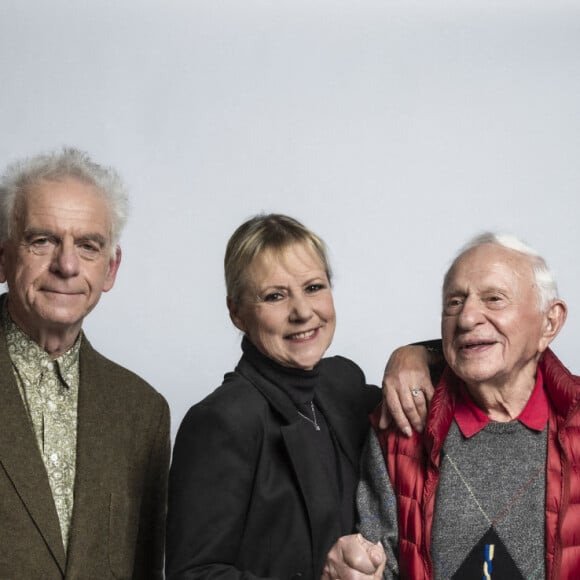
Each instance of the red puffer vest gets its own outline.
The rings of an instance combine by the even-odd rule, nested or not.
[[[382,431],[378,429],[380,409],[371,415],[371,422],[377,433],[397,500],[399,535],[399,562],[401,578],[411,580],[432,579],[433,571],[430,549],[436,490],[439,479],[440,452],[452,422],[456,398],[460,387],[459,379],[447,368],[438,384],[430,408],[427,426],[423,436],[414,433],[411,438],[402,437],[392,429]],[[549,349],[542,356],[539,363],[544,379],[544,385],[550,401],[546,486],[546,579],[551,580],[579,580],[580,573],[580,377],[572,375]]]

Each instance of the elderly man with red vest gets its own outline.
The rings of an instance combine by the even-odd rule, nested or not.
[[[548,348],[566,320],[566,304],[558,298],[556,283],[543,258],[513,236],[485,234],[472,240],[460,253],[445,276],[443,287],[442,344],[447,365],[434,392],[424,433],[403,434],[393,426],[381,430],[379,410],[370,419],[373,424],[361,472],[358,501],[361,537],[345,537],[331,550],[325,571],[326,577],[343,578],[379,577],[384,566],[384,578],[429,579],[580,579],[580,378],[572,375]],[[382,554],[374,543],[381,542],[386,554]],[[424,394],[413,388],[418,399]]]

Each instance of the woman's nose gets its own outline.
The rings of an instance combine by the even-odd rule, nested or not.
[[[291,299],[290,320],[294,322],[305,321],[311,318],[313,313],[311,305],[308,299],[304,296],[299,296]]]

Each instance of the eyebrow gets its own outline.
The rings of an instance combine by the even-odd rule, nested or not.
[[[75,240],[80,241],[84,240],[89,241],[94,241],[98,243],[102,246],[105,246],[107,243],[107,239],[103,236],[100,234],[94,233],[90,233],[79,237],[75,237]]]
[[[323,282],[327,282],[327,277],[322,275],[320,276],[315,276],[304,281],[299,284],[305,286],[314,283]],[[283,289],[288,288],[288,284],[270,284],[272,285],[265,286],[264,289],[270,289],[268,288],[279,289]]]
[[[285,285],[269,285],[256,289],[260,292],[263,292],[271,290],[282,290],[287,288],[287,286]]]
[[[60,240],[62,237],[51,230],[39,228],[28,228],[23,233],[23,238],[27,241],[36,236],[44,236]],[[82,241],[94,241],[105,247],[107,243],[107,239],[101,234],[95,232],[91,232],[86,234],[74,237],[75,242]]]
[[[454,294],[466,294],[467,292],[466,290],[462,288],[458,285],[446,285],[443,289],[443,295]]]
[[[316,276],[310,279],[309,279],[302,284],[305,286],[307,286],[311,284],[329,284],[328,278],[325,276]]]
[[[507,286],[491,285],[481,288],[483,289],[477,289],[470,293],[474,293],[478,295],[482,295],[490,293],[498,293],[507,294],[512,290]],[[457,286],[455,286],[444,290],[443,295],[445,296],[460,295],[465,296],[469,294],[470,292]]]

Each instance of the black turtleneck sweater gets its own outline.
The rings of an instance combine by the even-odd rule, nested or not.
[[[315,447],[327,477],[319,484],[326,487],[335,498],[337,515],[336,530],[338,535],[350,534],[354,527],[355,513],[353,498],[357,483],[357,474],[353,469],[332,432],[316,399],[316,388],[320,380],[320,372],[317,364],[312,371],[282,366],[259,351],[245,336],[242,341],[242,349],[245,357],[256,369],[260,374],[286,394],[296,408],[297,415],[301,420],[312,424],[311,437],[311,445]]]

